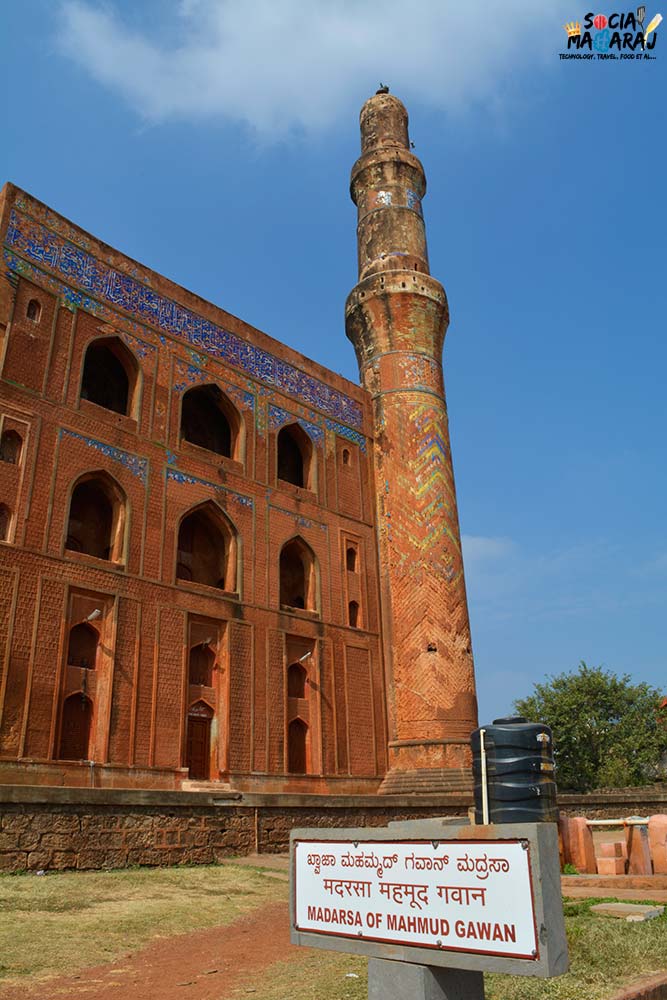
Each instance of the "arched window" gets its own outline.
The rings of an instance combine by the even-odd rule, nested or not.
[[[37,323],[40,321],[42,308],[40,302],[34,298],[29,300],[26,311],[26,316],[28,320]]]
[[[353,600],[348,603],[348,621],[350,626],[354,628],[358,627],[359,623],[359,603]]]
[[[185,440],[207,450],[226,457],[234,457],[239,422],[236,410],[216,385],[204,385],[191,388],[183,397],[181,411],[181,437]]]
[[[288,770],[291,773],[304,774],[307,772],[307,746],[308,726],[300,718],[296,718],[289,723],[288,732]]]
[[[350,463],[351,454],[350,456],[350,450],[345,447],[342,451],[342,464],[349,467]]]
[[[119,561],[122,556],[125,513],[125,496],[118,485],[104,473],[93,476],[88,476],[78,482],[73,491],[71,497],[65,549],[85,553],[101,559]]]
[[[95,669],[97,649],[99,641],[99,633],[87,621],[74,626],[70,631],[69,638],[67,661],[68,665],[91,669]]]
[[[346,569],[350,572],[357,572],[357,550],[352,546],[348,546],[346,550]]]
[[[213,669],[215,661],[215,654],[208,644],[204,643],[200,643],[190,649],[189,658],[189,684],[211,687],[213,682]]]
[[[196,509],[184,517],[179,527],[176,578],[234,592],[236,587],[235,572],[235,549],[233,532],[214,504],[207,504]]]
[[[130,414],[132,401],[138,370],[135,358],[125,345],[116,337],[93,340],[86,349],[81,387],[81,398],[113,412],[125,415]]]
[[[301,663],[295,662],[288,667],[287,680],[288,697],[293,698],[305,698],[305,686],[307,678],[307,672]]]
[[[93,711],[92,701],[80,692],[69,696],[64,702],[63,706],[60,745],[58,757],[62,760],[90,760],[90,739]]]
[[[280,554],[279,567],[280,589],[280,604],[292,608],[313,610],[317,609],[317,587],[316,562],[314,554],[308,545],[301,538],[294,538],[283,546]]]
[[[7,541],[8,539],[11,520],[11,512],[5,504],[0,504],[0,541]]]
[[[312,442],[304,430],[297,424],[290,424],[280,430],[277,439],[277,478],[299,487],[311,487]]]
[[[19,463],[22,446],[22,438],[16,431],[12,430],[4,431],[0,439],[0,461],[6,462],[10,464],[17,464]]]

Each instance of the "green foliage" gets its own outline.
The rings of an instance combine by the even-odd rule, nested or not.
[[[661,758],[667,749],[667,723],[664,710],[660,709],[661,694],[645,683],[632,684],[629,675],[618,676],[600,667],[589,667],[582,660],[577,671],[547,678],[547,682],[535,685],[533,695],[515,702],[515,710],[531,721],[547,723],[553,731],[557,770],[556,777],[559,789],[584,792],[596,788],[640,785],[655,780],[660,772]]]

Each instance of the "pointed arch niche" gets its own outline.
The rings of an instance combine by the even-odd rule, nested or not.
[[[227,622],[192,615],[188,621],[188,638],[186,654],[186,705],[185,736],[183,748],[183,766],[189,769],[191,778],[202,780],[219,780],[222,774],[228,775],[229,693]]]
[[[313,551],[303,538],[296,536],[284,544],[281,550],[279,560],[279,602],[281,607],[319,612],[319,571],[316,557]]]
[[[125,764],[130,763],[127,758],[115,759],[107,755],[111,752],[108,739],[115,655],[115,639],[116,631],[114,610],[115,598],[111,595],[73,588],[69,593],[66,628],[64,636],[58,685],[59,689],[59,703],[58,724],[51,753],[55,759],[70,760],[91,760]]]
[[[317,640],[295,635],[285,635],[285,765],[287,773],[298,774],[308,774],[321,773],[321,688],[319,672]]]
[[[75,482],[71,493],[66,531],[65,549],[74,552],[84,553],[102,559],[118,563],[124,559],[127,498],[119,484],[103,470],[85,474]]]
[[[316,490],[316,478],[315,473],[316,465],[313,444],[309,436],[298,423],[291,423],[281,428],[276,438],[276,471],[278,480],[289,483],[295,486],[312,490]]]
[[[186,512],[180,521],[177,538],[176,575],[177,581],[192,582],[232,593],[238,592],[237,577],[238,545],[236,528],[215,503],[208,501]]]
[[[242,423],[239,413],[228,397],[217,385],[207,384],[193,387],[184,394],[181,403],[180,434],[182,440],[220,456],[240,460]]]
[[[81,383],[80,398],[115,413],[136,418],[138,399],[139,366],[134,355],[118,337],[102,337],[89,342],[84,358]]]

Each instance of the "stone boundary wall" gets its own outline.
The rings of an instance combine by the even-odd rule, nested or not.
[[[392,821],[440,816],[465,816],[472,803],[471,794],[377,796],[271,795],[133,790],[95,789],[0,785],[0,872],[114,868],[138,865],[208,864],[232,856],[253,853],[278,853],[287,850],[290,830],[294,827],[380,827]],[[596,818],[667,813],[667,789],[661,787],[561,796],[559,803],[564,815]]]
[[[135,865],[159,866],[214,863],[231,856],[255,853],[278,853],[287,850],[290,830],[294,827],[326,827],[385,826],[389,821],[436,816],[467,815],[468,796],[401,796],[328,797],[311,795],[295,796],[219,796],[202,793],[158,792],[7,786],[0,791],[0,871],[9,872],[47,870],[120,868]]]

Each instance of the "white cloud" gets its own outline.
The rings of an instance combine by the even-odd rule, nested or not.
[[[177,43],[167,43],[162,33],[129,26],[114,6],[88,0],[61,0],[59,31],[60,49],[97,81],[119,94],[145,119],[158,122],[177,117],[216,116],[247,123],[260,133],[278,135],[294,129],[324,129],[355,107],[383,81],[402,97],[449,111],[460,110],[477,101],[493,106],[505,89],[519,86],[518,78],[544,58],[554,59],[561,43],[562,23],[571,7],[565,0],[466,0],[416,0],[410,7],[402,0],[230,0],[175,0],[162,6],[160,28],[175,21]]]

